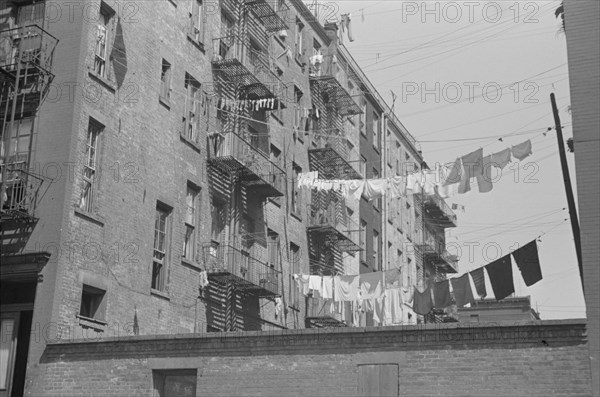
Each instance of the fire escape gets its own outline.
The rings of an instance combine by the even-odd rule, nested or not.
[[[361,113],[361,110],[339,80],[340,70],[328,58],[320,68],[311,70],[309,80],[313,105],[312,115],[314,122],[315,130],[311,133],[312,141],[308,150],[310,171],[318,171],[320,179],[342,180],[361,179],[362,177],[357,167],[359,160],[358,154],[354,153],[346,134],[344,126],[344,116]],[[344,197],[337,191],[312,191],[310,204],[307,209],[308,223],[307,227],[310,259],[310,275],[339,275],[344,274],[342,253],[361,251],[357,242],[359,228],[348,215]],[[340,313],[332,312],[330,301],[313,296],[307,298],[306,327],[335,327],[346,326],[341,320]]]
[[[30,172],[30,154],[32,150],[34,125],[36,120],[36,115],[54,76],[51,71],[54,50],[58,40],[36,24],[24,24],[11,29],[0,31],[0,119],[2,135],[0,197],[2,232],[2,255],[19,253],[24,247],[38,220],[35,213],[43,183],[42,178]]]
[[[287,86],[281,81],[276,63],[270,52],[270,34],[288,28],[281,16],[264,0],[240,1],[226,0],[222,2],[221,29],[220,37],[213,39],[212,63],[216,94],[220,103],[236,104],[228,106],[218,106],[215,131],[207,137],[210,198],[213,209],[212,242],[203,245],[203,258],[211,285],[210,299],[218,303],[215,318],[209,321],[209,330],[229,331],[259,329],[266,322],[259,318],[258,298],[273,299],[281,294],[282,275],[280,269],[279,246],[276,251],[267,243],[267,236],[253,225],[262,221],[263,205],[266,198],[283,196],[286,190],[286,174],[283,166],[271,158],[268,119],[269,111],[286,107],[282,99]],[[258,100],[264,105],[255,107]]]
[[[422,229],[420,235],[421,240],[416,246],[416,252],[418,259],[423,265],[425,275],[429,277],[430,282],[446,280],[448,273],[458,273],[458,258],[448,252],[446,248],[445,233],[445,228],[452,228],[457,226],[457,216],[448,205],[443,198],[436,193],[432,194],[419,193],[414,195],[416,210],[419,211],[422,217],[422,223],[419,225]],[[456,321],[445,309],[435,308],[432,312],[425,317],[425,321],[429,323],[452,322]]]

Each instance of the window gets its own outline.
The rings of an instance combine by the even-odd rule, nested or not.
[[[298,19],[296,20],[295,41],[295,52],[297,56],[299,56],[303,55],[303,51],[304,45],[303,41],[304,31],[304,24]]]
[[[363,99],[360,100],[361,113],[359,113],[359,129],[361,134],[366,137],[366,118],[367,108],[366,101]]]
[[[470,314],[470,322],[479,322],[479,314]]]
[[[2,312],[0,322],[0,391],[2,391],[2,395],[8,395],[6,390],[10,389],[13,377],[16,352],[19,330],[19,315],[14,312]]]
[[[196,235],[196,225],[198,217],[197,215],[199,190],[190,184],[187,185],[186,200],[186,212],[184,225],[185,229],[183,248],[183,257],[189,260],[194,260]]]
[[[399,142],[396,142],[396,175],[400,176],[403,175],[402,170],[402,148]]]
[[[83,169],[83,186],[79,204],[79,208],[87,212],[92,212],[94,205],[95,191],[97,175],[97,154],[99,137],[103,127],[95,121],[90,119],[88,125],[88,129],[86,143],[86,150]]]
[[[204,39],[205,25],[205,13],[203,7],[203,0],[188,0],[191,2],[190,7],[190,11],[189,15],[190,19],[190,37],[194,42],[199,43],[203,43]]]
[[[279,150],[275,145],[270,145],[270,156],[271,162],[281,169],[283,170],[285,168],[282,164],[281,150]],[[269,200],[278,205],[281,205],[281,197],[270,197]],[[279,176],[274,171],[271,176],[273,185],[278,186],[276,179]]]
[[[367,166],[367,161],[365,157],[363,156],[361,156],[360,163],[360,172],[363,178],[367,178],[366,172]]]
[[[385,144],[386,142],[385,148],[386,146],[386,159],[387,163],[391,170],[392,159],[391,154],[391,133],[388,129]],[[390,171],[389,177],[392,177],[391,173]]]
[[[172,72],[170,63],[164,59],[162,59],[161,78],[160,97],[163,99],[168,101],[170,97],[171,77]]]
[[[380,126],[379,117],[374,111],[372,120],[373,126],[373,147],[379,150],[380,148]]]
[[[174,396],[181,397],[193,397],[197,395],[197,369],[180,369],[178,370],[153,370],[153,382],[154,386],[153,397],[170,397]]]
[[[293,163],[292,168],[292,185],[291,192],[292,190],[291,199],[291,213],[299,217],[301,216],[301,196],[299,188],[297,187],[297,183],[300,173],[302,173],[302,169],[297,164]]]
[[[222,241],[222,237],[224,234],[225,228],[228,221],[227,213],[225,203],[222,202],[213,197],[211,204],[211,239],[216,242]]]
[[[361,250],[360,253],[360,261],[362,262],[366,262],[366,243],[367,235],[366,237],[367,226],[367,222],[361,218],[360,222],[359,241],[359,246]]]
[[[374,200],[373,204],[375,209],[380,210],[382,206],[382,199],[380,198],[378,198]],[[375,168],[373,168],[373,179],[378,179],[379,177],[379,173],[377,169]]]
[[[34,124],[34,117],[27,117],[14,121],[11,137],[11,142],[10,146],[11,154],[7,162],[10,166],[11,169],[20,169],[27,170],[29,166],[30,145]],[[9,129],[11,124],[6,124]]]
[[[375,269],[379,269],[379,234],[375,229],[373,232],[373,266]]]
[[[200,102],[201,88],[201,84],[186,72],[184,84],[184,88],[186,94],[185,98],[184,111],[182,118],[183,124],[183,137],[189,141],[198,144],[199,142]]]
[[[301,105],[301,100],[303,96],[303,93],[300,88],[294,85],[294,101],[295,99],[294,108],[294,118],[293,125],[295,129],[299,129],[303,131],[304,129],[302,125],[301,127],[302,111],[303,109]],[[299,132],[298,137],[301,137],[301,134]]]
[[[170,217],[170,211],[159,205],[157,205],[156,211],[154,237],[153,256],[152,278],[151,283],[151,288],[158,291],[166,291],[166,286],[167,246],[168,248],[167,233]]]
[[[106,63],[109,43],[111,38],[109,37],[110,27],[110,19],[113,14],[104,3],[102,3],[99,11],[96,38],[95,56],[94,65],[94,72],[101,77],[107,77],[107,67]]]
[[[272,268],[277,266],[279,263],[279,246],[280,242],[279,238],[279,234],[269,228],[267,232],[268,240],[268,255],[269,261],[268,263]]]
[[[290,284],[289,282],[290,293],[289,298],[290,306],[297,308],[299,307],[300,297],[300,293],[292,277],[292,275],[301,273],[301,264],[300,247],[292,242],[291,242],[289,246],[289,254],[291,270],[290,275]]]
[[[81,301],[79,315],[91,319],[100,320],[104,320],[105,308],[105,292],[107,291],[84,284],[82,290]]]
[[[387,269],[391,269],[393,267],[391,266],[392,260],[392,242],[388,241],[387,252]]]

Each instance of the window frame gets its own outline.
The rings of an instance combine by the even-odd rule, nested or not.
[[[171,376],[187,377],[194,377],[194,382],[192,394],[189,396],[196,396],[198,392],[198,370],[195,368],[186,368],[182,369],[153,369],[152,372],[153,392],[152,397],[166,397],[166,393],[165,388],[166,379]]]
[[[182,135],[186,140],[196,144],[200,144],[200,108],[199,103],[202,92],[202,85],[190,74],[186,72],[185,74],[184,87],[185,94],[184,111],[182,117],[183,128]]]
[[[172,208],[166,206],[159,202],[156,207],[155,212],[156,217],[155,221],[152,263],[151,290],[164,293],[168,292],[168,263],[170,243],[170,232]],[[157,224],[160,228],[160,215],[164,213],[164,226],[162,230],[157,228]],[[159,241],[162,233],[162,247]],[[157,241],[159,245],[157,248]]]
[[[170,98],[172,75],[172,64],[164,58],[160,58],[162,59],[161,63],[160,88],[159,98],[166,102],[170,102]]]
[[[84,318],[103,322],[105,321],[106,301],[106,290],[86,284],[82,284],[82,289],[80,303],[79,316]],[[94,306],[87,307],[84,313],[84,297],[86,296],[93,300],[87,304]]]
[[[106,3],[101,2],[98,14],[98,22],[96,34],[96,45],[94,51],[94,65],[93,70],[96,75],[105,78],[109,77],[108,63],[110,40],[112,34],[111,30],[113,17],[115,13]],[[100,38],[100,33],[101,29],[104,29],[104,42],[102,45]]]
[[[96,207],[95,203],[98,177],[99,171],[99,154],[100,138],[105,126],[92,118],[88,119],[88,128],[86,136],[86,144],[85,157],[82,172],[82,188],[79,200],[78,209],[88,213],[93,213]]]
[[[292,188],[290,200],[290,213],[301,219],[302,209],[301,211],[302,201],[301,192],[297,185],[298,178],[300,173],[302,173],[302,169],[297,163],[292,163]]]
[[[199,203],[200,189],[193,184],[188,182],[186,186],[186,193],[185,214],[184,227],[183,242],[182,246],[183,250],[182,254],[182,258],[190,261],[194,261],[197,255],[196,248],[197,232],[196,227],[198,222],[199,210]],[[188,200],[191,195],[191,206]]]

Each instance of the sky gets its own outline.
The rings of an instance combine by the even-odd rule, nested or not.
[[[559,158],[556,131],[547,129],[554,126],[550,97],[552,91],[556,96],[565,140],[572,137],[566,44],[566,40],[554,15],[560,1],[529,2],[525,1],[446,1],[434,2],[386,0],[382,1],[342,1],[324,4],[324,11],[339,15],[350,12],[354,42],[344,39],[344,44],[382,96],[392,105],[397,116],[418,142],[428,165],[452,162],[458,157],[483,147],[484,156],[532,139],[533,155],[505,168],[490,193],[479,193],[474,183],[472,192],[447,199],[447,203],[465,206],[457,211],[459,226],[447,232],[447,243],[451,254],[460,249],[459,275],[484,265],[537,238],[543,279],[533,286],[527,288],[513,262],[516,296],[531,296],[532,306],[539,311],[542,319],[585,318],[585,308]],[[575,167],[573,153],[566,152],[576,201]]]

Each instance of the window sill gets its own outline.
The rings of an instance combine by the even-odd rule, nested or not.
[[[182,257],[181,259],[182,265],[199,271],[203,270],[201,266],[188,258]]]
[[[302,218],[301,215],[291,212],[290,215],[294,218],[300,222],[302,222]]]
[[[97,82],[107,89],[113,93],[115,93],[116,89],[116,85],[114,83],[107,79],[90,70],[88,73],[89,77],[93,80]]]
[[[165,300],[170,301],[170,297],[168,293],[151,288],[151,295],[152,295]]]
[[[74,210],[74,214],[78,217],[79,217],[93,223],[101,227],[104,227],[104,219],[101,217],[97,215],[89,213],[85,211],[75,208]]]
[[[281,208],[281,201],[279,201],[275,198],[268,198],[268,201],[279,208]]]
[[[182,141],[193,149],[199,153],[201,153],[201,148],[199,144],[192,141],[188,139],[181,133],[180,134],[180,140]]]
[[[102,332],[106,330],[107,322],[100,320],[83,316],[79,314],[75,316],[79,319],[79,325],[85,328],[89,328],[93,329],[98,332]]]
[[[159,95],[159,103],[160,103],[166,108],[167,108],[169,111],[171,106],[170,101],[168,98],[165,98]]]
[[[204,54],[205,54],[205,48],[204,43],[200,42],[195,39],[189,34],[187,34],[187,39],[197,48]]]

